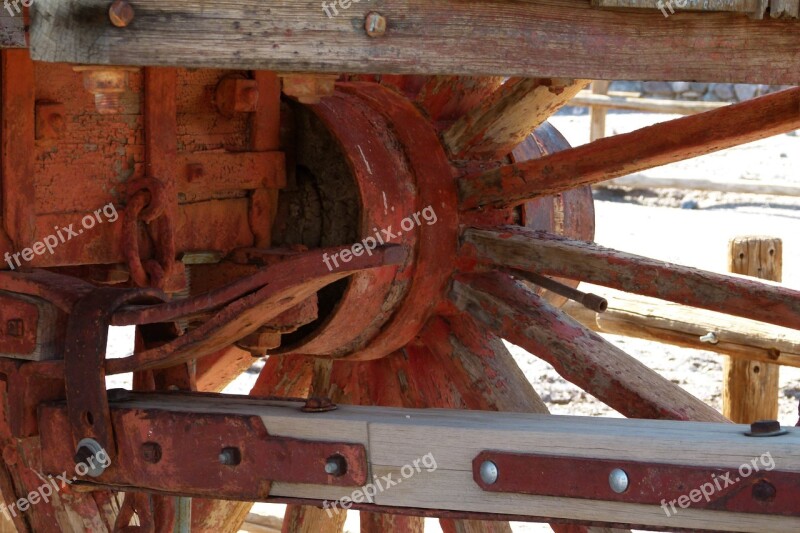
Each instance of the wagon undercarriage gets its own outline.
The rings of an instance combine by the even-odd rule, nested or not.
[[[796,85],[800,79],[800,26],[797,2],[733,3],[711,13],[697,6],[665,18],[657,7],[633,2],[621,10],[570,0],[547,2],[420,1],[348,3],[334,14],[311,2],[123,2],[34,0],[30,7],[0,18],[3,30],[0,170],[2,174],[0,330],[4,513],[19,531],[236,531],[252,501],[289,502],[284,531],[339,531],[344,517],[330,503],[362,510],[362,531],[421,531],[423,516],[440,516],[445,531],[508,531],[507,520],[545,520],[564,533],[636,526],[662,530],[796,531],[800,522],[800,432],[793,428],[732,425],[723,416],[559,310],[568,298],[601,312],[606,301],[576,289],[581,281],[800,330],[800,292],[778,285],[670,264],[594,244],[593,183],[800,129],[800,87],[573,148],[546,120],[592,79],[706,80]],[[549,362],[565,378],[634,421],[552,416],[502,343],[503,338]],[[232,397],[218,392],[265,353],[269,358],[250,397]],[[136,348],[127,358],[106,359],[107,328],[136,325]],[[106,390],[106,376],[133,372],[133,391]]]

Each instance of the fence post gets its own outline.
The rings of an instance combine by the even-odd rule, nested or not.
[[[773,420],[778,418],[779,365],[724,356],[723,376],[723,414],[734,422],[748,424],[756,420],[767,419]],[[782,241],[777,238],[749,236],[734,238],[729,242],[729,272],[780,282],[782,267]]]

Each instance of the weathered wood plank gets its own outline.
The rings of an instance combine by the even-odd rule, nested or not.
[[[402,467],[428,454],[436,459],[436,471],[423,469],[400,483],[378,493],[374,501],[380,505],[506,513],[521,516],[538,516],[617,523],[630,522],[672,529],[680,528],[737,531],[762,531],[795,533],[800,525],[800,519],[782,516],[706,511],[689,507],[669,517],[657,506],[483,492],[472,479],[472,459],[481,451],[487,449],[535,453],[557,453],[562,456],[633,460],[677,465],[681,464],[736,469],[769,451],[777,471],[800,472],[800,429],[786,428],[789,434],[766,440],[745,437],[746,425],[698,423],[652,420],[637,420],[432,409],[405,409],[340,405],[338,410],[325,413],[301,413],[295,404],[258,404],[252,400],[171,398],[165,395],[148,399],[132,398],[125,403],[130,407],[153,407],[226,414],[243,413],[260,415],[270,435],[361,443],[366,445],[372,474],[385,475],[390,471],[397,480]],[[353,489],[275,483],[270,494],[275,497],[302,497],[320,500],[350,495]]]
[[[724,102],[684,101],[646,98],[626,96],[608,95],[586,91],[581,91],[567,104],[571,106],[584,106],[592,108],[592,113],[596,110],[615,109],[635,110],[647,112],[689,115],[724,107],[731,104]],[[593,137],[591,140],[604,137]],[[595,84],[609,82],[593,82]]]
[[[135,2],[136,18],[127,28],[115,28],[107,21],[107,0],[36,0],[32,5],[31,49],[38,60],[82,63],[160,65],[289,71],[583,78],[588,79],[663,79],[780,84],[800,84],[800,43],[797,38],[798,22],[772,19],[757,21],[731,13],[685,13],[665,19],[659,11],[621,13],[591,8],[590,2],[574,0],[510,2],[401,0],[370,2],[327,16],[318,2],[309,0],[228,0],[215,2],[142,0]],[[363,20],[368,10],[379,10],[387,20],[386,34],[373,39],[366,36]]]
[[[462,209],[468,209],[484,205],[503,206],[516,205],[536,197],[549,195],[578,187],[597,183],[658,166],[699,156],[800,128],[800,88],[793,88],[722,108],[657,124],[628,133],[610,137],[534,160],[502,166],[486,172],[468,175],[459,179],[459,192]]]
[[[632,357],[548,304],[540,297],[521,284],[500,273],[458,277],[449,296],[459,309],[468,311],[478,322],[509,341],[528,350],[551,364],[560,375],[626,416],[638,418],[662,418],[684,420],[721,421],[727,420],[719,413],[676,385],[670,382]]]
[[[746,319],[658,300],[614,291],[603,291],[600,295],[608,299],[609,307],[604,313],[596,313],[575,302],[568,302],[562,309],[580,323],[596,332],[628,336],[702,350],[707,350],[745,360],[774,363],[780,365],[800,367],[800,334],[793,330]],[[714,332],[717,343],[702,342],[699,338]]]
[[[592,283],[633,293],[761,321],[794,329],[800,329],[800,291],[774,284],[677,265],[603,247],[593,243],[568,239],[543,232],[536,232],[524,228],[508,226],[499,230],[470,228],[464,231],[460,253],[469,262],[482,262]]]

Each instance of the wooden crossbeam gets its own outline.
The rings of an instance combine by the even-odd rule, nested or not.
[[[586,79],[683,80],[777,84],[800,84],[800,42],[797,38],[799,21],[755,20],[733,13],[685,13],[667,18],[657,11],[619,13],[594,8],[585,0],[554,0],[546,2],[513,2],[401,0],[353,3],[346,10],[338,0],[326,2],[330,17],[316,1],[287,0],[220,2],[141,0],[134,2],[135,18],[127,28],[115,28],[108,21],[106,0],[37,0],[32,4],[31,49],[35,60],[98,64],[155,65],[289,71],[581,78]],[[385,35],[369,38],[364,28],[365,14],[378,10],[388,22]]]
[[[516,205],[536,197],[545,196],[582,186],[589,185],[658,166],[699,156],[800,128],[800,88],[794,88],[703,113],[657,124],[628,133],[603,139],[541,158],[503,166],[489,171],[467,175],[459,180],[459,192],[462,208],[467,209],[485,205],[500,206]]]
[[[747,426],[717,423],[692,423],[652,420],[630,420],[476,411],[346,406],[324,413],[302,413],[296,404],[232,398],[208,398],[134,394],[119,405],[112,402],[112,409],[157,409],[168,412],[218,413],[225,416],[252,415],[260,417],[270,435],[309,440],[339,441],[364,444],[371,475],[388,476],[397,484],[375,491],[374,504],[362,501],[353,507],[368,510],[374,505],[489,513],[605,523],[631,523],[659,528],[700,530],[796,532],[800,526],[800,518],[780,515],[710,511],[691,505],[668,517],[660,506],[572,498],[484,492],[473,479],[472,461],[483,449],[531,454],[556,454],[563,457],[626,460],[673,465],[724,468],[736,473],[740,466],[755,460],[763,472],[770,462],[760,460],[768,451],[775,472],[800,472],[800,428],[789,428],[786,435],[765,439],[744,436]],[[320,504],[354,496],[352,487],[273,482],[269,498],[300,498]],[[57,443],[65,462],[64,468],[72,468],[72,450]],[[600,479],[585,479],[607,487],[607,473]],[[415,459],[420,466],[410,475]],[[755,473],[741,483],[757,479]],[[124,428],[118,428],[119,435],[126,435]],[[200,426],[187,431],[204,431]],[[241,448],[246,460],[247,448]],[[322,463],[308,466],[322,468]]]

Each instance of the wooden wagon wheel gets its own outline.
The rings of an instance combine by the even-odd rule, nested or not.
[[[312,248],[360,242],[362,247],[329,259],[332,273],[379,242],[405,245],[409,252],[405,262],[389,274],[383,270],[362,271],[319,290],[320,318],[287,336],[269,360],[252,394],[326,395],[342,403],[536,412],[547,409],[500,341],[510,340],[549,362],[564,377],[628,417],[725,421],[717,412],[557,310],[565,298],[528,282],[549,275],[568,288],[585,279],[620,289],[798,328],[800,300],[794,292],[777,289],[765,291],[758,285],[600,248],[592,243],[595,223],[589,184],[799,128],[800,88],[571,149],[546,119],[586,84],[586,80],[384,76],[341,81],[335,92],[313,105],[287,104],[285,111],[292,169],[290,186],[278,205],[292,205],[278,225],[278,243]],[[219,390],[251,363],[249,355],[234,346],[199,354],[197,389]],[[247,504],[195,499],[192,531],[235,531],[246,512]],[[106,492],[69,494],[60,505],[100,532],[119,509]],[[331,518],[316,508],[289,506],[284,531],[338,531],[344,514]],[[421,518],[364,514],[362,531],[420,531]],[[509,531],[506,523],[442,519],[444,531]],[[557,531],[580,531],[591,527],[553,524]],[[37,483],[31,467],[21,485]],[[36,529],[53,517],[41,515],[33,523]],[[11,449],[5,462],[12,465],[19,460]],[[325,272],[306,282],[316,288]],[[169,380],[183,379],[176,366]],[[0,480],[8,490],[13,480]]]
[[[569,284],[585,278],[617,288],[787,325],[787,316],[766,315],[743,305],[743,299],[761,299],[756,288],[717,284],[702,273],[592,246],[594,215],[589,184],[650,167],[695,156],[797,128],[799,91],[795,90],[572,149],[545,120],[588,82],[579,80],[436,77],[359,77],[339,84],[335,94],[306,109],[295,108],[305,139],[320,136],[299,150],[298,158],[323,192],[348,181],[359,206],[349,229],[358,228],[350,240],[365,239],[384,227],[397,229],[404,218],[431,206],[437,215],[434,224],[419,224],[395,238],[415,251],[396,277],[386,280],[374,274],[360,274],[334,292],[326,315],[270,358],[252,394],[326,395],[339,402],[372,405],[548,412],[499,339],[506,338],[548,361],[565,378],[629,417],[711,421],[725,421],[722,415],[557,310],[565,299],[528,283],[525,271],[545,274]],[[288,506],[283,531],[341,531],[344,516],[328,517],[319,508]],[[363,513],[362,531],[422,531],[422,518]],[[445,531],[510,531],[506,523],[441,519]],[[322,228],[316,242],[291,244],[340,244]],[[336,156],[348,178],[326,172]],[[691,291],[717,291],[714,305]],[[593,528],[553,524],[554,530],[575,531]],[[592,269],[603,262],[618,262],[620,267],[599,268],[596,280]],[[666,275],[665,281],[653,283],[653,276]],[[323,140],[336,145],[322,151]],[[640,271],[641,280],[626,274]]]

